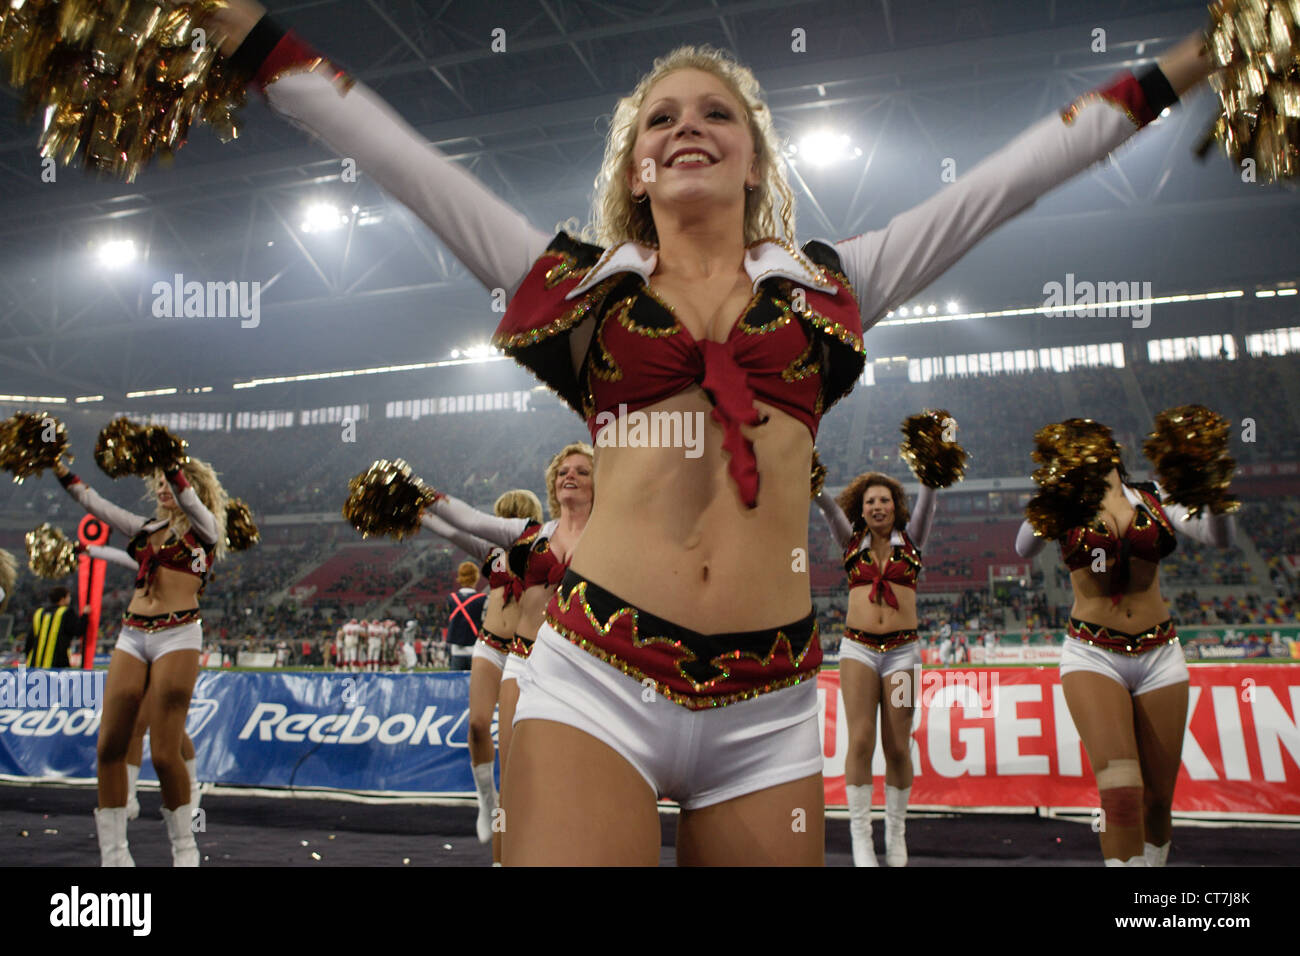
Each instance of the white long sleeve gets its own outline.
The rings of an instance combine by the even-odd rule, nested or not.
[[[173,492],[178,505],[189,520],[190,527],[201,540],[208,544],[215,544],[218,538],[219,526],[215,516],[202,502],[193,488],[183,478],[183,473],[178,471],[167,478],[173,487]]]
[[[111,547],[95,545],[86,547],[86,552],[92,557],[136,571],[140,568],[138,562],[122,549]]]
[[[1047,540],[1035,534],[1031,524],[1025,519],[1018,530],[1014,548],[1019,556],[1027,559],[1031,559],[1038,555],[1047,545]]]
[[[149,519],[129,511],[108,501],[78,478],[73,483],[64,486],[66,491],[89,513],[109,525],[115,530],[129,538],[133,537],[149,523]]]
[[[421,524],[428,530],[445,539],[463,551],[481,565],[497,546],[481,537],[462,531],[435,514],[424,513],[421,517]]]
[[[1219,548],[1228,548],[1236,542],[1236,522],[1232,515],[1217,515],[1204,511],[1195,518],[1188,519],[1188,509],[1181,505],[1172,504],[1165,506],[1165,512],[1176,531],[1200,543]]]
[[[293,72],[265,87],[270,106],[290,123],[324,141],[338,156],[354,160],[359,174],[371,176],[378,185],[418,216],[487,289],[503,288],[510,297],[552,238],[533,227],[523,215],[496,196],[468,171],[448,159],[422,137],[373,91],[358,82],[343,94],[327,76],[314,72]]]
[[[916,501],[915,507],[907,527],[908,536],[919,551],[924,551],[933,524],[933,520],[937,504],[937,489],[922,485]]]
[[[445,496],[434,503],[428,510],[459,530],[502,547],[510,547],[529,525],[528,518],[504,518],[483,513],[462,501],[450,496]]]
[[[846,274],[858,297],[865,332],[883,316],[928,286],[992,230],[1034,204],[1038,198],[1107,156],[1137,131],[1135,125],[1121,109],[1107,101],[1085,100],[1068,126],[1058,111],[1043,119],[928,200],[894,217],[885,227],[834,244]]]
[[[823,489],[814,497],[814,502],[821,511],[833,536],[841,550],[847,547],[852,537],[852,525],[836,501]]]

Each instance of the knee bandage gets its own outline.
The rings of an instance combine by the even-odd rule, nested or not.
[[[1096,777],[1101,805],[1106,825],[1120,827],[1141,827],[1143,808],[1143,786],[1140,764],[1136,759],[1113,760],[1096,771]]]

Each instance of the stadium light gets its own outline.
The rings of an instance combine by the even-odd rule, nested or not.
[[[101,242],[96,250],[96,256],[101,266],[110,269],[117,269],[128,265],[136,259],[136,251],[134,241],[129,239],[123,240],[110,240]]]
[[[860,148],[852,147],[850,137],[846,134],[838,134],[828,130],[817,130],[804,136],[797,145],[793,144],[787,149],[787,156],[797,157],[813,166],[824,167],[851,158],[859,157],[863,154]]]
[[[347,222],[347,217],[341,214],[338,207],[332,203],[316,202],[307,206],[304,210],[301,231],[308,234],[333,231],[339,228]]]

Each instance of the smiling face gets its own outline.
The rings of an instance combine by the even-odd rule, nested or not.
[[[594,488],[592,460],[583,453],[574,453],[567,456],[561,461],[555,478],[554,491],[562,509],[578,507],[590,504],[594,495]]]
[[[862,503],[862,518],[873,534],[884,537],[889,536],[893,530],[895,510],[894,500],[890,489],[883,485],[871,485],[865,491]]]
[[[746,111],[727,83],[715,74],[700,69],[680,69],[666,75],[651,87],[637,115],[636,138],[627,175],[628,188],[637,199],[648,194],[651,206],[703,202],[744,204],[745,188],[760,184],[754,141]]]
[[[179,507],[170,485],[163,474],[159,472],[154,475],[151,486],[156,499],[161,507],[168,511],[178,511]]]

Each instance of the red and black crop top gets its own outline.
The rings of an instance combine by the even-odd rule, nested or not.
[[[822,413],[852,389],[864,365],[859,307],[832,247],[812,241],[800,252],[774,239],[750,246],[744,263],[754,281],[755,293],[723,342],[696,339],[647,285],[657,253],[631,242],[605,250],[560,233],[526,276],[497,331],[494,343],[533,371],[587,420],[593,437],[621,414],[653,405],[697,384],[704,389],[714,406],[712,417],[723,427],[730,472],[747,507],[756,505],[758,476],[752,443],[741,433],[741,426],[761,424],[756,399],[781,409],[806,425],[814,437]],[[566,335],[586,318],[595,320],[594,333],[579,371],[574,370]]]
[[[526,528],[509,548],[495,548],[489,556],[484,573],[488,577],[490,589],[504,588],[505,604],[518,599],[525,589],[524,574],[527,568],[530,549],[542,527],[540,522],[530,521]]]
[[[1091,567],[1098,550],[1102,551],[1108,568],[1114,560],[1115,575],[1111,583],[1111,599],[1117,604],[1127,588],[1129,576],[1129,558],[1138,558],[1155,564],[1176,550],[1177,544],[1174,528],[1157,495],[1146,486],[1127,486],[1126,490],[1134,508],[1133,520],[1120,538],[1113,533],[1100,514],[1087,524],[1071,529],[1060,541],[1061,559],[1071,571]]]
[[[569,561],[560,561],[550,546],[550,539],[558,525],[558,521],[552,520],[543,526],[539,526],[527,544],[526,562],[522,572],[522,585],[525,590],[536,586],[553,587],[558,585],[569,565]]]
[[[893,591],[893,584],[915,591],[922,566],[922,557],[905,531],[895,530],[891,537],[891,553],[882,570],[869,549],[870,530],[865,529],[853,536],[845,550],[844,565],[848,577],[850,590],[863,586],[871,586],[870,601],[878,604],[885,603],[896,610],[900,605]]]
[[[144,589],[147,595],[156,576],[158,568],[165,568],[199,577],[201,582],[198,594],[203,594],[216,549],[214,544],[204,543],[191,529],[178,539],[171,532],[161,547],[155,547],[151,542],[151,535],[166,526],[165,522],[155,521],[141,529],[127,545],[126,551],[139,565],[135,585],[136,590]]]

